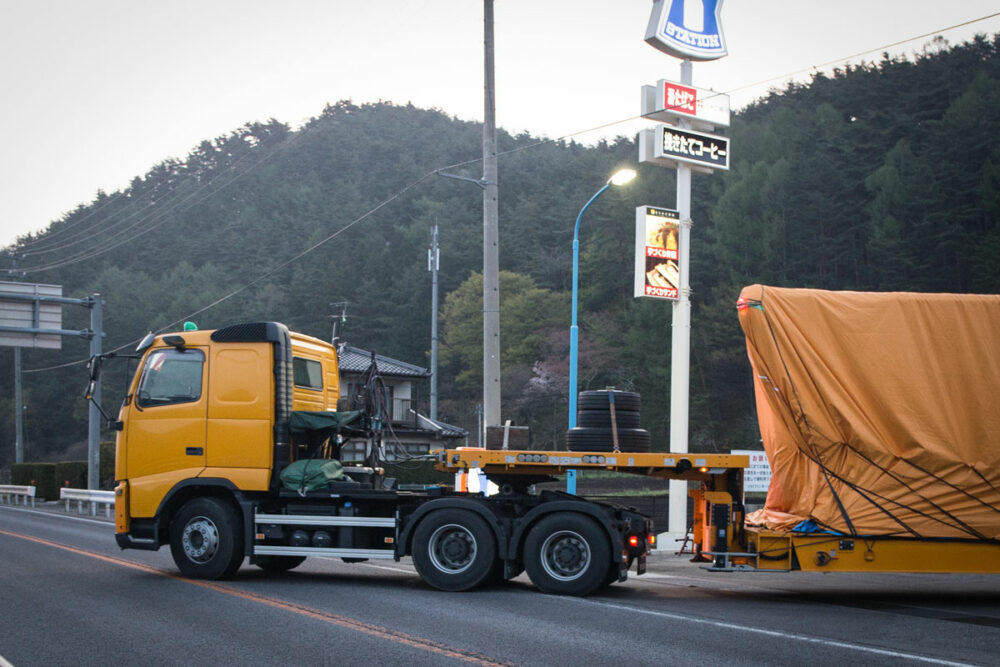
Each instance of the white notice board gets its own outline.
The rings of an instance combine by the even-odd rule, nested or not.
[[[760,450],[732,450],[730,454],[737,455],[745,455],[749,457],[750,461],[750,465],[744,472],[744,492],[767,492],[771,477],[771,469],[765,452]]]

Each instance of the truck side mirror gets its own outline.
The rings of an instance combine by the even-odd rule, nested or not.
[[[140,342],[137,346],[136,351],[140,353],[151,347],[155,340],[156,336],[150,331]]]

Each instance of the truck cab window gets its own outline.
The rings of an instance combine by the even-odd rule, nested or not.
[[[299,357],[293,357],[293,371],[294,385],[298,387],[316,390],[322,390],[323,386],[322,367],[320,362]]]
[[[196,401],[201,397],[204,354],[199,350],[188,349],[181,351],[173,349],[156,350],[147,358],[138,390],[137,404],[141,407],[150,407]]]

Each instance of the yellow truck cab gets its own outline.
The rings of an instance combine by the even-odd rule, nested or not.
[[[384,387],[373,364],[359,411],[337,411],[340,388],[336,348],[322,340],[291,332],[279,322],[258,322],[205,331],[195,330],[147,337],[140,346],[140,362],[119,413],[116,458],[116,540],[121,547],[155,550],[166,544],[181,572],[192,577],[214,579],[230,576],[248,556],[253,564],[270,571],[290,570],[310,556],[338,557],[351,561],[412,555],[418,573],[429,584],[442,590],[465,590],[526,571],[544,592],[583,595],[625,577],[632,562],[642,572],[653,529],[651,521],[634,511],[552,492],[528,493],[531,482],[548,476],[520,476],[503,484],[504,492],[490,498],[440,487],[400,490],[382,471]],[[338,460],[342,445],[363,440],[366,457],[362,465]]]
[[[334,411],[339,397],[339,381],[336,350],[324,341],[300,334],[292,334],[272,322],[253,330],[244,325],[215,331],[192,331],[157,337],[147,349],[118,417],[125,427],[117,436],[115,476],[119,483],[118,534],[127,534],[130,522],[151,519],[173,495],[188,487],[216,485],[243,491],[267,491],[271,486],[276,454],[287,453],[289,444],[281,432],[287,425],[287,410],[274,410],[289,403],[292,410]],[[292,396],[287,396],[287,373],[292,375]]]

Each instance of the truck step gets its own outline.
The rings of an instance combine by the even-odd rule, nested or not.
[[[390,559],[395,555],[394,549],[332,548],[254,545],[253,555],[288,556],[324,556],[344,558]]]
[[[307,515],[273,514],[254,514],[255,524],[272,524],[306,526],[350,526],[373,527],[395,527],[397,520],[393,517],[367,517],[345,516]]]

